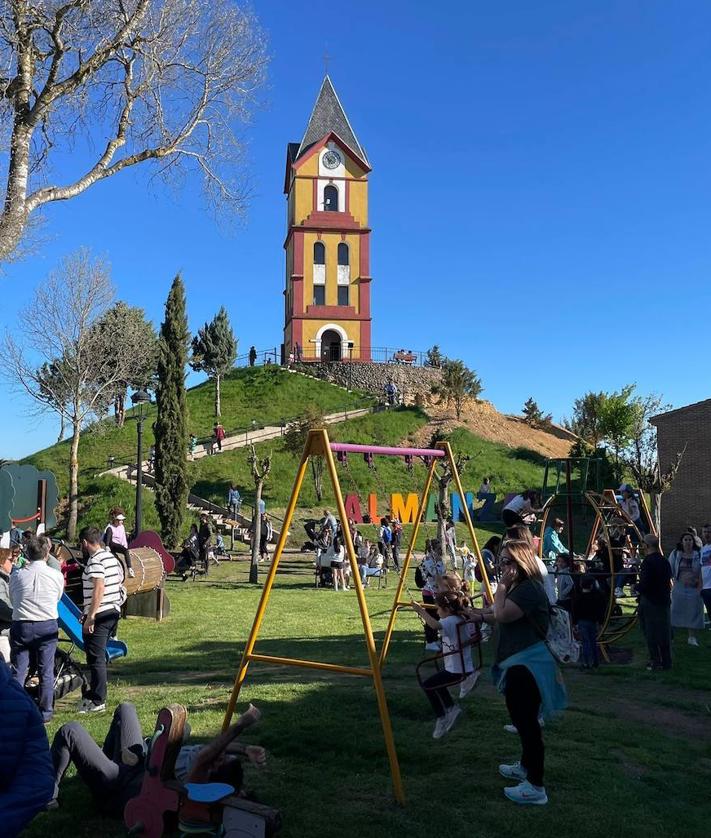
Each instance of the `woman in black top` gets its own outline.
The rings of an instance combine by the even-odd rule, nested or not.
[[[544,589],[534,553],[526,541],[504,541],[499,556],[499,562],[502,573],[491,608],[471,610],[471,618],[498,624],[499,630],[495,664],[502,664],[505,671],[504,695],[512,723],[516,728],[521,741],[522,753],[520,762],[498,766],[503,777],[519,781],[519,785],[504,789],[507,797],[517,803],[540,805],[547,803],[547,796],[543,785],[544,749],[539,719],[541,696],[534,672],[535,663],[506,666],[505,661],[540,643],[546,635],[550,619],[548,598]]]

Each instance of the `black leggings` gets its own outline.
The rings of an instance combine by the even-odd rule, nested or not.
[[[529,782],[536,786],[543,786],[544,760],[544,746],[540,726],[538,721],[541,699],[535,679],[527,667],[518,665],[509,668],[506,673],[505,699],[512,723],[516,726],[521,741],[522,751],[520,762],[527,772]]]
[[[438,631],[425,623],[424,627],[425,641],[428,644],[438,642]],[[433,594],[428,592],[423,591],[422,596],[423,603],[428,604],[434,604],[435,600]],[[433,610],[428,609],[432,614]]]
[[[447,687],[461,682],[463,676],[458,673],[453,673],[446,670],[440,670],[423,682],[423,688],[427,697],[430,702],[437,717],[443,717],[448,709],[454,705],[454,702],[447,688]]]
[[[113,541],[111,541],[109,545],[109,550],[116,555],[122,555],[124,559],[127,569],[131,570],[132,566],[131,556],[129,549],[118,543]]]

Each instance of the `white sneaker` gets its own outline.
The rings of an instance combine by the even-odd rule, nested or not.
[[[514,779],[523,781],[527,779],[527,770],[518,762],[511,764],[501,764],[498,768],[500,775],[508,779]]]
[[[454,704],[447,712],[445,716],[445,732],[449,732],[456,722],[459,717],[462,713],[462,708],[458,705]]]
[[[544,787],[537,788],[526,780],[516,786],[504,788],[504,793],[507,798],[512,801],[519,804],[546,805],[548,800]]]
[[[438,717],[433,731],[433,738],[438,739],[442,737],[446,732],[446,716]]]
[[[425,651],[432,651],[437,652],[442,650],[442,646],[440,642],[433,642],[425,644]]]
[[[77,713],[83,714],[88,711],[88,707],[91,703],[88,699],[82,698],[77,708]]]
[[[472,672],[460,685],[459,698],[462,699],[475,687],[481,674],[481,670],[479,669]]]
[[[698,641],[695,636],[690,636],[688,639],[688,645],[696,647],[700,646],[699,645]]]
[[[512,724],[507,724],[503,726],[505,731],[513,734],[517,734],[518,730],[516,726]],[[539,725],[541,728],[545,727],[545,720],[541,717],[539,717],[538,720]]]
[[[98,704],[87,700],[87,706],[84,712],[89,713],[95,713],[102,712],[106,710],[106,703],[100,703]]]

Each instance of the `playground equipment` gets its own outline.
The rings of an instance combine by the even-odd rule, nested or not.
[[[464,494],[450,445],[445,441],[430,449],[383,447],[331,442],[325,428],[309,432],[285,515],[284,522],[247,642],[245,646],[223,723],[224,731],[228,728],[250,664],[254,662],[300,667],[369,678],[373,682],[391,773],[394,796],[399,803],[404,805],[405,797],[382,678],[382,674],[399,609],[410,607],[410,602],[402,599],[416,541],[427,503],[437,463],[447,461],[460,498]],[[320,456],[324,458],[334,493],[346,552],[355,588],[369,662],[367,667],[350,666],[255,653],[255,648],[303,482],[312,456]],[[421,494],[409,544],[404,559],[383,643],[379,653],[376,647],[349,527],[334,454],[341,459],[350,455],[362,455],[368,463],[376,456],[391,456],[409,458],[423,458],[428,467],[426,481]],[[474,552],[477,558],[487,592],[491,597],[491,590],[467,505],[463,509]]]
[[[124,586],[128,595],[124,609],[124,616],[141,616],[161,620],[170,613],[170,602],[164,588],[166,573],[164,562],[158,550],[148,546],[135,548],[136,541],[132,541],[130,547],[135,577],[129,576],[122,556],[116,556],[124,572]],[[53,544],[53,554],[62,564],[62,570],[65,577],[65,592],[77,607],[81,607],[83,598],[81,573],[85,562],[80,550],[69,546],[61,541]],[[157,533],[146,532],[141,534],[146,543],[156,543],[164,551]]]
[[[53,473],[45,470],[41,471],[31,465],[21,465],[17,463],[8,463],[0,466],[0,535],[2,535],[0,546],[9,547],[9,531],[19,525],[35,529],[39,532],[50,529],[56,525],[54,510],[58,501],[58,492],[56,479]]]
[[[635,567],[615,570],[615,559],[611,539],[615,528],[621,528],[639,544],[643,539],[643,533],[629,518],[619,504],[615,490],[601,487],[601,462],[598,458],[575,457],[548,460],[545,467],[542,495],[544,501],[540,527],[539,557],[543,558],[543,536],[550,519],[561,516],[566,522],[566,540],[577,564],[596,577],[601,588],[607,597],[606,615],[598,637],[598,643],[604,657],[608,658],[608,648],[633,629],[637,619],[637,601],[633,592],[620,596],[615,594],[616,586],[614,581],[616,576],[635,576]],[[637,498],[647,532],[657,534],[643,494],[639,491]],[[604,547],[604,555],[595,557],[594,545],[599,536]]]
[[[222,835],[228,838],[271,838],[281,827],[281,817],[278,811],[236,796],[233,786],[220,783],[191,784],[183,785],[175,779],[175,762],[182,745],[187,716],[186,708],[176,704],[160,709],[146,760],[146,769],[139,795],[127,802],[124,811],[124,822],[131,835],[147,838],[161,838],[166,828],[166,820],[178,820],[179,835]]]
[[[64,593],[58,605],[58,624],[73,646],[84,652],[84,644],[81,619],[82,614],[78,606]],[[112,638],[107,642],[106,653],[107,662],[117,658],[127,656],[128,648],[124,642]]]

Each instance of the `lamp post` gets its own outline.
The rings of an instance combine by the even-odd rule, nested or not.
[[[139,389],[132,394],[131,401],[136,410],[135,418],[137,422],[137,460],[136,483],[135,522],[135,536],[139,535],[142,529],[142,485],[143,481],[142,460],[143,453],[142,448],[142,441],[143,423],[146,417],[146,410],[145,405],[149,404],[151,400],[149,393],[143,389]]]

